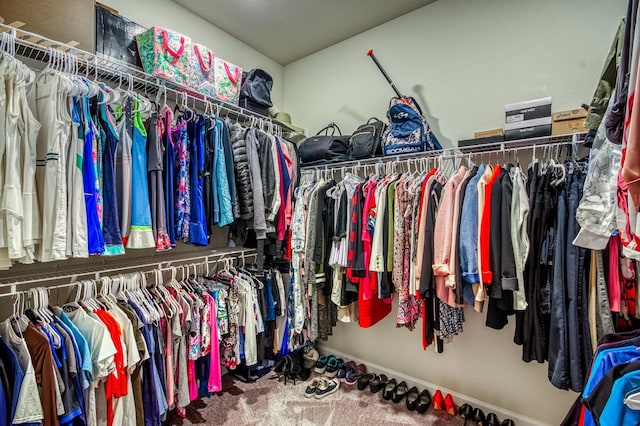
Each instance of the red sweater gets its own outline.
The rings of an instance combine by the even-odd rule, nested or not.
[[[492,281],[492,275],[490,257],[490,234],[491,212],[491,204],[492,188],[493,184],[500,174],[501,169],[500,165],[495,165],[493,172],[486,184],[485,189],[485,198],[480,231],[480,240],[481,262],[480,268],[481,274],[481,279],[483,283],[489,285]]]

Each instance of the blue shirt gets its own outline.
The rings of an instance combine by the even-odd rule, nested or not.
[[[5,367],[8,378],[13,381],[12,397],[11,402],[11,412],[7,414],[6,410],[4,413],[0,412],[0,424],[5,419],[13,421],[16,411],[20,392],[22,385],[24,374],[20,366],[17,358],[15,354],[7,344],[0,336],[0,357]],[[3,401],[4,394],[0,400]],[[0,386],[2,386],[2,381],[0,381]],[[10,418],[6,416],[10,414]]]
[[[61,311],[59,316],[61,320],[70,330],[78,346],[82,361],[81,368],[89,382],[93,382],[92,355],[88,344],[86,340],[75,325],[73,324],[64,311]]]
[[[613,386],[608,400],[600,417],[600,424],[605,425],[636,426],[640,423],[640,410],[632,410],[623,403],[625,397],[627,393],[640,387],[640,370],[626,374],[616,380]]]
[[[145,408],[145,424],[159,424],[155,421],[168,409],[168,406],[165,395],[160,383],[160,379],[154,356],[155,350],[155,344],[149,324],[144,321],[144,316],[141,310],[135,304],[130,302],[129,305],[137,315],[143,327],[141,329],[142,334],[148,349],[149,359],[145,361],[146,365],[146,373],[148,373],[148,390],[153,392],[153,396],[149,394],[152,392],[143,392],[143,396],[153,399],[150,406],[159,410],[153,413]]]
[[[484,164],[479,167],[475,176],[469,181],[464,194],[464,201],[461,213],[461,219],[459,233],[460,246],[459,249],[460,265],[462,272],[462,277],[465,282],[471,284],[475,284],[480,282],[478,263],[478,195],[477,184],[487,168]],[[473,306],[473,300],[470,304]]]
[[[0,422],[4,423],[7,421],[8,417],[11,414],[7,411],[7,407],[4,401],[6,401],[7,395],[2,380],[0,380],[0,401],[3,403],[0,403]]]
[[[220,227],[231,224],[234,220],[229,183],[226,168],[226,162],[222,140],[223,127],[224,123],[217,119],[216,126],[215,153],[215,180],[212,186],[217,187],[217,191],[219,206],[219,219],[218,224]]]

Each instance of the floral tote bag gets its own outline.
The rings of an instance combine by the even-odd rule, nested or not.
[[[242,68],[234,65],[220,58],[216,57],[214,60],[215,68],[215,97],[220,100],[227,103],[237,105],[239,101],[239,90],[241,85],[242,73]]]
[[[188,73],[189,59],[191,52],[191,38],[171,30],[159,27],[153,27],[136,37],[139,51],[143,66],[145,72],[182,86],[186,86],[188,82]]]
[[[198,43],[193,43],[192,51],[190,57],[188,77],[188,85],[189,89],[203,95],[213,98],[215,95],[215,70],[214,55],[212,50]]]

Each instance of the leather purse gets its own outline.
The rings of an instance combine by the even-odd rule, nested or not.
[[[350,135],[343,135],[338,127],[335,123],[331,123],[322,129],[314,136],[308,138],[301,143],[299,147],[299,151],[301,160],[304,165],[345,161],[350,159],[349,152],[349,141]]]

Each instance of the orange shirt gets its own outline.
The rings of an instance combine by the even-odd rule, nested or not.
[[[107,426],[113,425],[114,414],[113,409],[113,398],[118,398],[128,394],[126,367],[124,361],[124,350],[121,338],[122,333],[119,324],[110,313],[100,309],[93,312],[107,328],[117,352],[114,356],[114,360],[116,368],[107,378],[105,382],[105,390],[107,402]]]

